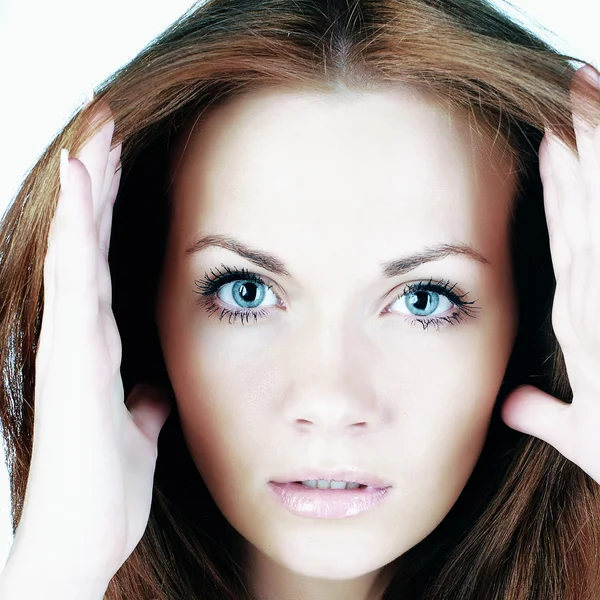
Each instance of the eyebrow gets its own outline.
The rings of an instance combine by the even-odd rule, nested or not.
[[[395,259],[380,264],[382,274],[385,278],[390,278],[410,272],[422,264],[439,260],[452,255],[461,255],[486,265],[491,265],[487,259],[468,245],[460,243],[461,244],[439,244],[427,247],[420,252]],[[270,253],[252,247],[233,237],[216,234],[211,234],[202,237],[185,251],[186,255],[197,253],[208,247],[220,247],[236,253],[255,265],[280,276],[291,277],[282,260]]]

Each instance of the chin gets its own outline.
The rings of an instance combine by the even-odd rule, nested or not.
[[[299,575],[314,579],[343,580],[352,580],[378,570],[386,564],[375,560],[365,560],[365,554],[345,552],[341,554],[334,554],[315,551],[309,548],[304,550],[296,548],[295,554],[281,557],[280,564],[287,569]]]
[[[409,548],[410,544],[405,548],[400,544],[400,540],[385,539],[371,528],[361,532],[357,527],[345,528],[341,521],[316,524],[311,523],[300,524],[290,531],[281,531],[256,545],[261,551],[281,566],[295,573],[306,577],[318,579],[341,580],[353,579],[378,570],[397,558]]]

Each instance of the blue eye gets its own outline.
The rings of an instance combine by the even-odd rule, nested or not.
[[[227,304],[236,308],[257,308],[269,294],[276,300],[272,305],[277,305],[277,298],[272,290],[265,284],[252,279],[239,279],[221,285],[216,293],[217,297]]]
[[[407,285],[395,301],[385,312],[396,312],[409,316],[418,317],[409,320],[411,324],[420,323],[425,330],[429,325],[433,325],[436,329],[445,324],[454,324],[464,319],[465,316],[474,317],[473,312],[480,308],[473,305],[474,301],[468,302],[463,299],[467,294],[460,295],[453,291],[456,285],[451,285],[449,281],[437,283],[430,280],[426,282],[419,282]],[[396,304],[405,310],[391,310]]]
[[[404,300],[404,304],[410,314],[417,316],[423,316],[427,317],[433,315],[438,309],[438,314],[443,313],[452,308],[452,304],[448,298],[437,292],[429,290],[419,290],[402,295],[398,300]]]
[[[200,295],[199,304],[203,304],[210,317],[215,312],[220,312],[219,320],[227,316],[230,323],[234,323],[239,316],[243,325],[245,319],[248,324],[251,316],[255,322],[260,318],[268,317],[270,313],[265,307],[284,306],[271,287],[260,276],[245,269],[232,269],[222,264],[224,271],[218,268],[216,274],[211,268],[211,276],[205,273],[204,280],[195,282]],[[463,299],[466,294],[460,295],[453,291],[455,286],[447,282],[436,283],[431,280],[406,285],[402,294],[382,312],[403,314],[411,318],[407,319],[411,324],[420,323],[425,330],[431,324],[437,329],[446,324],[455,324],[467,317],[480,308],[473,305],[474,301],[468,302]],[[405,310],[390,310],[398,305]],[[267,300],[271,301],[267,304],[262,304]],[[215,302],[216,297],[221,303]]]
[[[202,296],[199,302],[204,304],[209,316],[220,311],[219,320],[228,315],[229,323],[234,323],[238,316],[243,324],[245,318],[248,323],[251,316],[255,321],[269,315],[269,311],[258,307],[269,294],[275,301],[271,306],[279,305],[279,300],[272,290],[260,276],[245,269],[232,269],[222,264],[223,270],[216,268],[217,274],[211,269],[212,278],[206,273],[203,281],[196,281],[197,292]],[[218,304],[213,301],[215,297],[222,301],[227,307]]]

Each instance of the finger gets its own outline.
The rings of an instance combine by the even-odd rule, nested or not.
[[[592,232],[592,239],[595,244],[595,252],[597,257],[600,257],[600,182],[597,182],[596,192],[592,195],[592,199],[590,209],[589,225]],[[600,172],[600,123],[592,134],[594,150],[598,164],[599,174]]]
[[[111,117],[95,135],[88,140],[76,156],[85,166],[90,176],[94,211],[94,221],[97,222],[102,211],[102,193],[104,188],[107,169],[108,158],[114,129],[114,121]],[[90,130],[94,127],[102,120],[112,114],[106,103],[102,103],[94,114],[89,124]]]
[[[44,272],[44,310],[36,360],[36,404],[38,397],[47,397],[43,392],[43,387],[59,380],[67,387],[72,386],[74,377],[80,373],[80,369],[74,368],[75,356],[86,346],[82,342],[90,332],[95,330],[97,321],[98,301],[94,294],[97,249],[95,227],[93,220],[90,177],[83,164],[76,159],[68,159],[67,154],[61,152],[61,190],[52,224],[48,248],[48,260]],[[69,375],[62,371],[64,364],[57,366],[53,359],[57,355],[71,357],[66,368],[71,370]],[[40,416],[45,409],[36,405],[36,420]],[[52,411],[56,409],[54,405],[46,409]],[[55,392],[52,397],[60,401]],[[60,398],[67,398],[62,392]]]
[[[577,143],[583,188],[585,192],[583,202],[585,207],[587,224],[590,232],[599,231],[596,229],[598,206],[600,202],[600,157],[596,151],[595,144],[595,133],[598,128],[594,124],[585,122],[580,116],[579,107],[583,108],[583,103],[591,98],[591,94],[596,92],[600,100],[600,80],[597,72],[590,65],[585,65],[576,72],[571,84],[570,92],[573,108],[573,122]],[[590,243],[600,244],[599,235],[591,235]]]
[[[46,352],[46,348],[53,335],[53,305],[54,301],[53,297],[54,267],[54,257],[55,253],[54,248],[54,226],[55,219],[52,220],[48,239],[48,243],[46,255],[44,260],[43,275],[43,296],[42,319],[35,361],[35,368],[37,376],[45,372],[50,351]]]
[[[584,253],[589,250],[590,240],[586,200],[584,187],[581,175],[581,169],[578,158],[570,148],[559,138],[550,131],[547,131],[549,161],[556,190],[558,213],[570,251],[571,259],[575,260],[576,253]]]
[[[569,450],[566,443],[565,433],[568,429],[565,425],[572,405],[565,403],[535,387],[528,385],[519,387],[509,394],[501,408],[501,418],[509,427],[545,441],[557,449],[568,458]]]
[[[106,197],[104,202],[103,211],[99,225],[99,249],[104,256],[108,258],[108,253],[114,204],[118,192],[122,170],[120,163],[110,181],[111,184],[106,193]]]
[[[56,233],[58,226],[58,207],[66,201],[62,198],[66,192],[66,180],[68,176],[68,162],[69,154],[67,149],[62,149],[60,155],[60,189],[58,201],[49,227],[46,252],[44,260],[43,273],[43,309],[42,320],[38,342],[38,350],[36,354],[36,371],[38,375],[45,371],[49,352],[45,351],[53,334],[53,314],[56,246]]]
[[[54,276],[55,250],[56,243],[55,242],[56,237],[57,219],[56,211],[61,200],[62,191],[61,190],[56,208],[49,227],[46,252],[44,262],[43,274],[44,292],[44,307],[46,307],[52,300],[50,293],[52,286],[51,282]]]
[[[77,323],[79,327],[88,330],[96,325],[98,310],[97,275],[97,246],[96,229],[93,217],[93,210],[91,180],[85,165],[77,159],[70,158],[68,162],[65,190],[60,196],[56,212],[56,225],[54,233],[54,270],[50,293],[53,300],[53,310],[55,318],[61,323]]]
[[[549,237],[552,262],[556,280],[563,278],[571,263],[571,255],[563,224],[560,215],[558,201],[558,193],[551,162],[548,133],[546,133],[540,146],[539,153],[539,160],[540,174],[543,185],[544,207]]]
[[[111,233],[114,202],[118,191],[122,171],[120,167],[112,180],[112,186],[108,193],[100,226],[100,232],[98,262],[98,274],[99,296],[100,302],[110,305],[112,300],[112,284],[108,262],[108,257]]]
[[[597,78],[596,71],[586,64],[585,66],[576,71],[571,84],[570,91],[570,95],[573,108],[573,123],[576,136],[579,157],[579,161],[586,177],[593,177],[593,181],[588,181],[588,183],[594,183],[598,181],[600,170],[600,161],[595,151],[593,138],[595,129],[593,125],[586,122],[582,119],[579,113],[579,108],[583,101],[582,97],[588,97],[589,93],[585,86],[590,84],[597,89],[600,87]]]
[[[116,147],[111,150],[108,157],[105,175],[101,201],[103,208],[107,200],[112,186],[112,182],[117,170],[118,165],[120,165],[120,161],[122,148],[122,143],[119,143]]]

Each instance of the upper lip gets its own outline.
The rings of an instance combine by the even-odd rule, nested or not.
[[[384,479],[362,470],[353,467],[339,468],[326,468],[317,467],[313,468],[304,468],[288,472],[284,475],[270,479],[274,483],[285,483],[310,480],[333,480],[338,481],[353,482],[372,487],[383,488],[391,487],[390,483]]]

